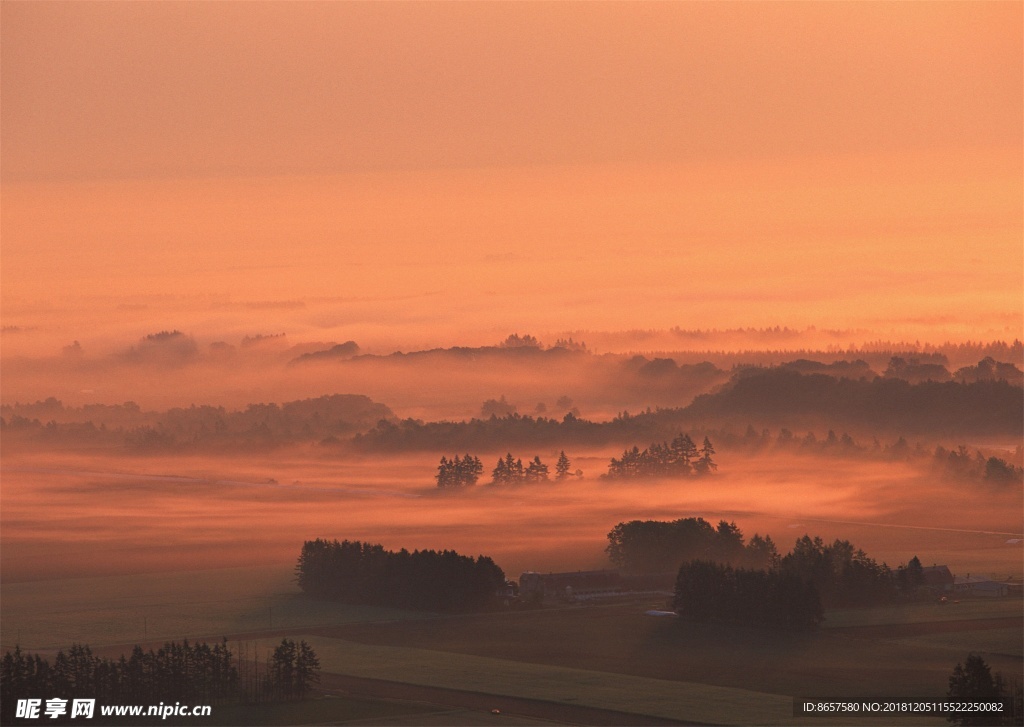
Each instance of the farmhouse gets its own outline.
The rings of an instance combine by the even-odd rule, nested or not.
[[[630,575],[624,575],[615,570],[597,570],[543,574],[530,571],[521,574],[519,581],[519,596],[525,600],[534,600],[539,603],[570,602],[612,597],[621,594],[652,593],[669,594],[675,582],[675,573]]]
[[[1004,597],[1009,595],[1009,583],[993,581],[989,578],[980,576],[968,576],[958,576],[954,579],[953,590],[957,595],[980,597]]]
[[[922,568],[922,574],[924,581],[924,585],[937,591],[953,591],[954,577],[947,565],[935,565]]]
[[[616,570],[596,570],[559,573],[540,574],[532,571],[521,574],[519,581],[520,596],[524,599],[534,599],[540,602],[569,601],[598,595],[613,594],[621,590],[621,576]]]

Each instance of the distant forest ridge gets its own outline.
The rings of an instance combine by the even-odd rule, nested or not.
[[[639,355],[656,358],[674,358],[677,363],[707,363],[728,367],[740,365],[779,365],[794,359],[862,360],[880,372],[894,356],[956,368],[987,358],[1013,362],[1024,361],[1024,343],[1016,339],[1010,342],[1000,340],[932,343],[884,340],[864,340],[868,332],[813,328],[797,329],[777,326],[773,328],[698,329],[640,329],[614,332],[575,331],[544,340],[531,334],[514,333],[494,344],[388,352],[366,352],[355,341],[335,342],[291,342],[285,333],[257,334],[246,336],[236,343],[220,340],[204,343],[180,330],[165,330],[143,336],[132,345],[112,355],[112,361],[132,365],[172,367],[200,364],[229,364],[258,359],[291,365],[338,364],[392,360],[414,361],[450,355],[463,358],[494,357],[518,361],[544,353],[551,357],[565,354],[588,355],[599,359],[620,360]],[[75,341],[63,349],[60,364],[90,368],[102,359]],[[5,333],[21,330],[18,326],[4,326]]]
[[[658,358],[669,357],[686,364],[706,362],[724,366],[751,365],[779,365],[793,359],[860,359],[881,371],[893,357],[911,359],[927,363],[958,368],[963,364],[988,358],[1003,361],[1021,361],[1024,357],[1024,343],[1015,339],[1011,344],[1003,341],[929,344],[880,340],[855,345],[801,346],[785,346],[787,342],[798,344],[800,333],[787,329],[737,329],[726,331],[709,330],[677,331],[666,341],[664,331],[631,331],[639,344],[645,341],[651,345],[621,346],[611,353],[589,346],[582,332],[547,343],[532,335],[512,334],[495,345],[465,346],[394,352],[389,354],[357,353],[358,346],[352,341],[322,350],[303,354],[292,360],[292,364],[313,362],[340,361],[362,362],[385,359],[413,361],[450,355],[465,358],[480,356],[516,360],[540,357],[545,359],[571,354],[617,359],[641,356]],[[715,343],[740,334],[773,343],[778,347],[741,348],[721,346],[715,347]],[[670,346],[677,337],[681,343],[699,341],[708,344],[705,348]]]
[[[561,334],[572,339],[591,342],[591,348],[598,350],[632,351],[649,355],[671,355],[675,353],[725,353],[749,355],[768,352],[801,355],[825,354],[852,357],[868,354],[897,355],[922,355],[937,354],[956,361],[976,360],[988,356],[1018,361],[1024,357],[1024,343],[1016,339],[1011,343],[1000,341],[976,341],[931,343],[916,341],[896,341],[883,339],[865,340],[872,333],[862,329],[832,329],[815,327],[791,328],[786,326],[689,329],[676,326],[668,329],[633,329],[617,331],[575,330]]]
[[[144,450],[194,446],[231,444],[268,445],[315,441],[340,441],[395,416],[391,409],[362,395],[337,394],[279,404],[251,404],[243,410],[232,410],[206,405],[171,409],[164,412],[145,411],[132,401],[117,405],[96,404],[79,407],[65,407],[59,400],[52,398],[32,404],[0,407],[0,423],[7,431],[38,430],[41,438],[55,440],[65,438],[106,440],[119,437],[131,448]]]
[[[281,404],[254,404],[239,412],[208,406],[171,409],[165,413],[145,412],[132,403],[68,408],[55,399],[24,405],[3,406],[0,424],[9,434],[19,430],[49,441],[72,440],[121,441],[138,451],[181,448],[260,447],[310,442],[369,451],[482,451],[537,445],[548,447],[627,445],[672,439],[681,431],[712,433],[724,447],[739,438],[738,430],[774,428],[798,433],[831,430],[878,437],[923,436],[946,441],[975,436],[1024,437],[1024,387],[1001,380],[909,382],[898,378],[849,379],[782,368],[738,370],[719,392],[699,396],[687,407],[648,410],[634,415],[624,412],[607,422],[588,421],[570,412],[561,418],[509,414],[465,421],[398,421],[389,408],[360,395],[335,395]]]

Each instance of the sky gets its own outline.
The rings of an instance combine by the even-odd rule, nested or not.
[[[1024,5],[1018,2],[647,3],[35,2],[7,0],[0,5],[0,283],[6,351],[55,350],[75,339],[106,345],[171,327],[208,337],[284,331],[301,340],[354,339],[382,347],[491,342],[514,330],[824,326],[862,330],[864,340],[886,337],[939,341],[1022,335],[1024,195]]]

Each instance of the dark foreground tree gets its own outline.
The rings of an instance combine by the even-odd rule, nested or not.
[[[795,631],[814,629],[824,617],[821,602],[813,582],[782,572],[736,568],[706,560],[693,560],[680,566],[675,589],[674,608],[681,618],[698,622],[713,621],[751,626],[780,628]]]
[[[285,638],[272,654],[270,669],[270,684],[272,692],[277,698],[294,699],[301,699],[308,693],[312,686],[320,681],[320,664],[315,652],[309,644],[303,640],[297,644],[292,640]]]
[[[992,704],[1005,702],[1005,688],[1000,674],[993,677],[990,668],[980,656],[971,653],[963,664],[957,663],[949,679],[949,688],[947,695],[952,702]],[[947,721],[961,725],[990,725],[1011,724],[1004,719],[1010,715],[1005,703],[1002,711],[972,711],[956,712],[947,716]]]

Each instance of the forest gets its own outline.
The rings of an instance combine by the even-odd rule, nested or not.
[[[470,557],[460,555],[454,551],[414,550],[388,551],[381,546],[357,541],[331,541],[317,539],[303,544],[295,571],[299,588],[305,593],[318,598],[344,602],[443,612],[463,612],[483,609],[493,604],[499,591],[505,584],[505,573],[488,556]]]
[[[749,577],[741,574],[750,571],[769,573],[784,580],[766,582],[751,576],[751,587],[776,588],[783,584],[813,583],[815,597],[827,608],[861,606],[915,599],[923,582],[920,563],[916,556],[893,571],[884,563],[880,564],[848,541],[838,539],[828,545],[819,537],[801,536],[788,553],[781,555],[770,536],[755,535],[747,542],[736,524],[721,520],[716,528],[702,518],[683,518],[675,521],[634,521],[619,523],[608,534],[607,554],[612,563],[627,573],[658,573],[673,572],[691,562],[714,563],[715,569],[701,566],[694,571],[702,578],[718,579],[723,584]],[[735,590],[734,585],[719,585],[719,589]]]

